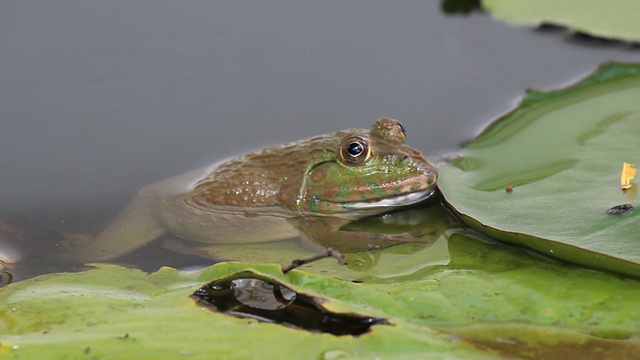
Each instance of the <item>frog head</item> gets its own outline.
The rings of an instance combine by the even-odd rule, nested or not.
[[[338,141],[334,149],[327,149],[319,161],[309,164],[302,182],[296,202],[299,210],[308,214],[355,218],[387,211],[421,201],[433,194],[437,178],[436,169],[421,153],[405,144],[406,131],[398,121],[388,118],[377,119],[370,130],[355,129],[338,132],[333,134]]]

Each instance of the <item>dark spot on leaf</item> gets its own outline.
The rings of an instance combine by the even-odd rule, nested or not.
[[[623,204],[612,207],[605,212],[610,215],[614,215],[625,214],[630,212],[634,210],[634,207],[630,204]]]
[[[390,325],[386,319],[367,316],[354,313],[338,313],[327,310],[321,305],[325,299],[297,293],[283,285],[263,279],[256,278],[254,274],[244,273],[235,277],[212,282],[203,286],[191,295],[198,304],[211,310],[242,318],[250,318],[265,322],[275,323],[290,327],[302,329],[313,332],[322,332],[340,336],[345,335],[357,336],[369,332],[371,326],[379,324]]]

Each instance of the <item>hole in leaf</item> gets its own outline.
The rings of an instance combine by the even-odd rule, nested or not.
[[[334,313],[321,306],[322,299],[298,293],[280,284],[257,278],[252,274],[245,273],[236,278],[214,281],[205,285],[191,295],[199,304],[215,311],[238,317],[250,318],[265,322],[276,323],[313,332],[322,332],[340,336],[345,335],[357,336],[368,332],[373,325],[381,324],[390,325],[386,319],[366,316],[352,313]]]

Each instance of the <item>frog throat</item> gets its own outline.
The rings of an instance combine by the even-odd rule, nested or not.
[[[433,187],[428,188],[412,192],[369,199],[361,201],[350,201],[344,202],[323,200],[316,198],[312,198],[308,204],[308,212],[317,215],[323,215],[331,216],[342,215],[350,218],[376,214],[402,207],[412,205],[427,199],[435,192]]]

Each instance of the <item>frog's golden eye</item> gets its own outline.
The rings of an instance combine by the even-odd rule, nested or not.
[[[349,136],[342,141],[340,151],[340,160],[347,165],[361,165],[367,162],[371,156],[371,151],[368,139],[360,136]]]

